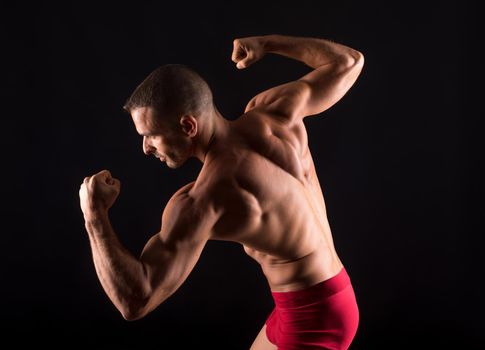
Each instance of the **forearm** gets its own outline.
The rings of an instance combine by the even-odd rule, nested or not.
[[[114,304],[126,319],[133,319],[147,301],[148,295],[147,280],[142,263],[123,247],[116,235],[112,227],[107,213],[93,218],[89,218],[85,220],[85,225],[89,238],[96,272],[104,290]]]
[[[358,60],[361,54],[358,51],[346,46],[327,40],[319,38],[296,37],[279,35],[268,35],[260,37],[262,38],[264,49],[266,53],[272,53],[282,55],[300,61],[315,69],[332,62],[341,61]]]

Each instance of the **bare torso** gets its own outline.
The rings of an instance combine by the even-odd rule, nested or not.
[[[259,263],[272,291],[289,291],[303,289],[334,276],[340,271],[343,265],[336,253],[329,224],[327,219],[325,203],[308,145],[305,124],[301,121],[294,124],[291,128],[257,109],[249,111],[236,120],[229,122],[230,127],[227,135],[213,146],[195,183],[189,184],[187,188],[197,196],[203,196],[212,191],[214,211],[222,210],[223,214],[214,227],[211,239],[237,242],[242,244],[246,253]]]

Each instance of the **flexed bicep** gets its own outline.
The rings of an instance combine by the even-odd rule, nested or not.
[[[343,97],[356,81],[362,69],[364,62],[363,54],[354,49],[325,39],[293,37],[277,35],[257,37],[263,52],[278,54],[301,61],[314,70],[299,79],[273,87],[256,95],[246,106],[245,113],[258,107],[263,112],[274,117],[279,120],[290,124],[301,121],[304,117],[319,114],[331,107]],[[241,55],[240,50],[235,53],[236,58]]]

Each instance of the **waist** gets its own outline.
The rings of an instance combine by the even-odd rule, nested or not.
[[[310,303],[317,302],[336,294],[351,286],[351,280],[344,266],[336,275],[303,289],[293,290],[284,292],[280,291],[271,291],[276,307],[290,308],[309,304]]]
[[[295,260],[262,263],[261,267],[268,281],[271,291],[278,292],[285,292],[307,288],[316,284],[337,274],[343,266],[340,260],[330,251],[322,248],[323,249],[315,249],[313,252]]]

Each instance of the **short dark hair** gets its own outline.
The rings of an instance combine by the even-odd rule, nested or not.
[[[167,113],[172,117],[177,117],[181,115],[190,113],[196,116],[200,115],[210,107],[212,107],[213,101],[212,93],[206,81],[197,73],[192,69],[185,65],[181,64],[166,64],[157,68],[153,71],[139,84],[131,95],[124,104],[123,109],[130,113],[133,109],[141,107],[152,107],[158,112]]]

